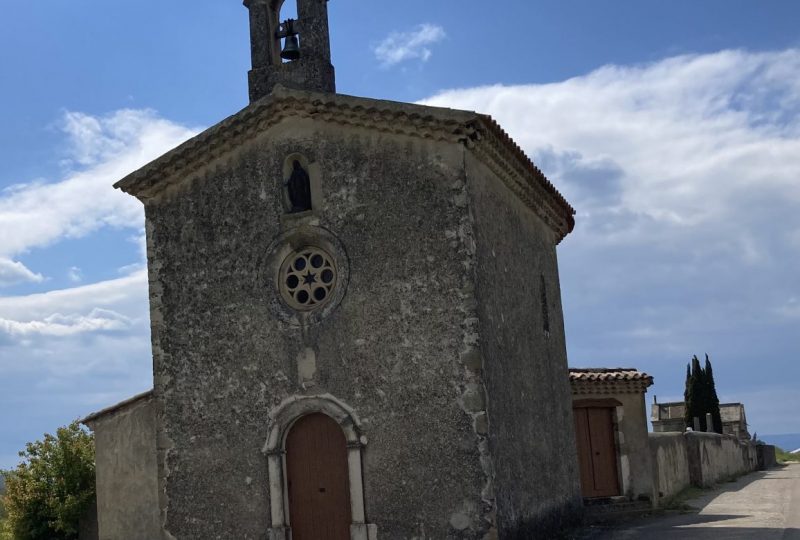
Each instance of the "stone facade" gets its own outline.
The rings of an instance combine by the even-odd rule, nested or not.
[[[142,201],[145,207],[150,295],[159,514],[164,538],[289,539],[292,520],[287,492],[286,439],[298,418],[320,412],[337,422],[346,441],[352,539],[458,538],[462,539],[546,537],[579,519],[581,504],[571,415],[556,246],[574,226],[573,209],[493,120],[481,114],[323,93],[326,75],[312,69],[286,87],[261,78],[249,106],[116,184]],[[309,184],[311,209],[296,213],[286,186],[299,166]],[[320,272],[301,283],[300,265],[317,264]],[[252,0],[248,5],[270,9],[277,3]],[[309,0],[300,12],[324,2]]]

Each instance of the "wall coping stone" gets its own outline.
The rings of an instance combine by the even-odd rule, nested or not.
[[[94,428],[93,423],[106,416],[130,407],[141,401],[148,400],[153,397],[153,391],[152,389],[136,395],[110,406],[90,414],[79,421],[79,423],[86,425],[92,429]]]

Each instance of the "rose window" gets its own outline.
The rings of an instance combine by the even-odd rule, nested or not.
[[[321,249],[313,247],[307,247],[293,253],[286,258],[281,267],[280,276],[280,289],[284,299],[292,308],[304,311],[312,310],[326,303],[332,295],[333,289],[336,284],[337,272],[332,257]]]

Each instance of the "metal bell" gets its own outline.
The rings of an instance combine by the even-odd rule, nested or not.
[[[296,60],[300,58],[300,50],[299,43],[297,35],[290,35],[286,37],[284,46],[280,54],[281,58],[288,61],[292,61]]]

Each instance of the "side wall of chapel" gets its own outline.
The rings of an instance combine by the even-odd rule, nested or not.
[[[470,154],[466,161],[467,181],[474,222],[476,246],[476,287],[484,381],[488,394],[489,444],[493,460],[498,532],[503,539],[548,537],[580,518],[582,506],[567,368],[566,346],[556,251],[556,234],[500,180],[496,173]]]

